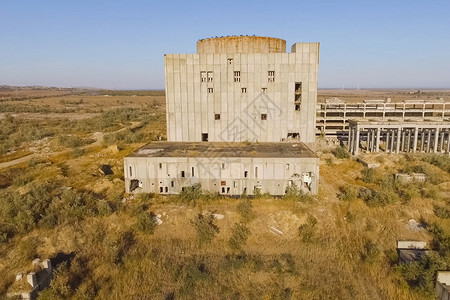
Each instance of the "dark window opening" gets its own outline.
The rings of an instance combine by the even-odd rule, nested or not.
[[[220,120],[220,114],[215,114],[215,120]]]
[[[258,169],[259,168],[255,167],[255,178],[258,178]]]
[[[168,187],[165,187],[165,191],[167,194],[168,191]]]
[[[185,187],[181,187],[183,188],[180,190],[185,191]]]
[[[225,187],[222,187],[222,193],[225,193]]]
[[[228,61],[228,64],[232,64],[233,63],[233,59],[231,58],[230,58],[226,61]]]
[[[267,120],[267,114],[261,114],[261,120]]]
[[[234,71],[234,82],[240,82],[240,71]]]
[[[135,189],[139,187],[139,180],[133,179],[135,180],[131,180],[130,183],[130,192],[133,192]]]
[[[247,88],[241,88],[241,93],[247,93]]]
[[[160,193],[163,193],[163,187],[160,187]]]
[[[275,80],[275,71],[268,71],[268,82],[274,82]]]
[[[228,195],[230,191],[230,187],[227,187],[227,193]]]
[[[248,171],[245,171],[244,173],[244,177],[247,178],[248,176]]]
[[[159,168],[162,169],[162,163],[159,163]]]
[[[174,187],[174,181],[171,181],[171,187]]]
[[[129,170],[130,177],[132,177],[132,168],[130,165]]]
[[[207,81],[209,82],[213,82],[213,72],[207,72]]]
[[[299,133],[295,132],[293,133],[288,133],[287,138],[290,139],[299,139],[300,137]]]
[[[185,176],[185,171],[181,171],[181,177],[184,178]]]
[[[191,170],[192,171],[191,174],[193,178],[195,175],[195,174],[194,170],[195,172],[194,167],[192,167]]]
[[[222,163],[221,168],[224,169],[225,169],[225,163]]]
[[[243,193],[246,193],[247,192],[247,188],[246,187],[243,189]]]
[[[295,82],[295,110],[298,111],[300,110],[300,107],[302,99],[302,84],[301,82],[297,82],[296,84]]]
[[[208,94],[210,94],[214,92],[213,88],[208,88],[207,91]]]
[[[295,104],[295,111],[300,111],[301,109],[301,105],[299,104]]]
[[[204,142],[208,142],[208,133],[202,133],[202,141]]]

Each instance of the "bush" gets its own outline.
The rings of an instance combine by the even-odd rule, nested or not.
[[[80,148],[74,148],[72,154],[73,157],[76,158],[80,157],[86,154],[88,152],[84,149]]]
[[[365,242],[363,249],[361,253],[361,259],[365,262],[371,263],[375,262],[377,258],[379,255],[380,251],[377,246],[373,241],[369,240]]]
[[[190,221],[191,225],[195,228],[197,235],[197,239],[200,244],[206,244],[210,243],[215,236],[219,231],[219,229],[214,223],[214,216],[211,214],[198,214],[196,218]]]
[[[373,183],[375,180],[375,176],[376,172],[374,168],[364,168],[361,173],[362,173],[363,177],[362,180],[366,183]]]
[[[140,212],[142,213],[138,214],[137,221],[135,225],[138,230],[146,233],[153,234],[155,230],[157,225],[156,221],[156,217],[154,213],[153,212],[149,213],[145,212]]]
[[[291,185],[286,188],[286,192],[284,196],[283,195],[283,199],[287,200],[291,200],[303,202],[310,202],[314,201],[314,197],[309,193],[305,192],[301,189],[300,189],[295,185]]]
[[[63,146],[69,148],[75,148],[84,146],[92,143],[96,140],[94,140],[90,138],[83,138],[76,136],[67,135],[63,135],[58,137],[58,142]]]
[[[300,237],[303,242],[308,243],[312,241],[313,241],[314,235],[316,231],[317,219],[311,215],[309,215],[306,223],[299,226],[298,231]]]
[[[180,192],[179,197],[182,200],[186,202],[193,202],[195,206],[197,200],[201,197],[202,193],[201,184],[199,183],[197,184],[192,185],[194,186],[186,187]]]
[[[251,199],[247,198],[243,198],[240,202],[237,207],[237,210],[241,216],[244,222],[249,222],[253,220],[256,216],[253,210]]]
[[[337,158],[340,159],[346,159],[350,158],[350,154],[346,148],[341,146],[339,146],[332,150],[333,155]]]
[[[342,186],[338,189],[340,190],[339,199],[343,201],[352,201],[357,199],[358,193],[357,188],[354,187],[350,185],[344,185],[346,186]]]
[[[444,207],[439,206],[435,206],[434,209],[435,215],[441,218],[445,218],[446,219],[450,218],[450,209],[448,209]]]
[[[231,249],[236,250],[241,250],[242,246],[244,246],[245,245],[248,238],[251,233],[249,229],[246,227],[244,223],[235,223],[235,224],[232,229],[232,235],[229,240],[228,243]]]

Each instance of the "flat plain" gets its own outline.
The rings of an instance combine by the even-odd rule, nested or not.
[[[363,154],[363,158],[380,163],[377,169],[368,169],[352,158],[332,139],[317,138],[317,150],[321,160],[319,194],[315,197],[292,189],[284,198],[274,198],[268,195],[235,199],[202,193],[194,188],[179,196],[129,195],[124,193],[123,157],[149,142],[165,139],[165,100],[163,91],[127,91],[12,89],[0,91],[0,275],[0,295],[17,288],[16,273],[30,271],[33,258],[50,258],[57,269],[50,288],[40,293],[39,299],[374,299],[434,299],[435,271],[450,267],[450,160],[448,154]],[[450,91],[436,90],[413,91],[405,90],[319,90],[318,101],[336,97],[348,101],[391,98],[393,102],[408,99],[449,99]],[[399,264],[396,248],[396,240],[425,240],[430,250],[427,257],[410,265]],[[397,182],[394,173],[426,173],[427,182]]]

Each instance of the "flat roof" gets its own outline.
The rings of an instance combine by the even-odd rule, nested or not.
[[[219,157],[246,157],[269,158],[285,157],[300,158],[319,158],[316,154],[304,144],[299,142],[295,143],[291,142],[277,143],[272,143],[268,142],[258,143],[232,142],[164,142],[152,142],[131,153],[128,157]]]

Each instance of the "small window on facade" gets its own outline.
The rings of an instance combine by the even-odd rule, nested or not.
[[[240,71],[234,71],[234,82],[240,82]]]
[[[209,82],[213,82],[213,72],[207,72],[207,81]]]
[[[255,178],[258,178],[258,169],[259,168],[255,167]]]
[[[262,88],[261,91],[264,95],[265,94],[267,93],[267,88]]]
[[[185,176],[185,171],[181,171],[181,177],[184,178]]]
[[[202,133],[202,140],[203,142],[207,142],[208,140],[208,133]]]
[[[267,114],[261,114],[261,120],[267,120]]]
[[[286,169],[289,170],[289,166],[290,168],[289,164],[286,164]]]
[[[268,82],[274,82],[275,80],[275,71],[268,71]]]
[[[247,178],[248,176],[248,171],[244,171],[244,177]]]
[[[225,163],[222,163],[221,166],[222,169],[225,169]]]
[[[132,174],[132,168],[130,165],[129,170],[130,177],[134,176]]]
[[[225,193],[225,187],[222,187],[222,193]]]
[[[174,181],[171,181],[171,187],[174,187]]]
[[[203,83],[207,81],[207,76],[205,71],[201,71],[200,74],[202,84]]]
[[[295,104],[295,111],[300,111],[301,109],[301,105],[299,104]]]
[[[237,181],[234,181],[233,187],[236,188],[237,186]]]
[[[247,88],[241,88],[241,93],[247,93]]]
[[[229,63],[227,64],[232,64],[233,63],[233,59],[232,58],[228,58],[227,62]]]
[[[168,191],[168,187],[165,187],[165,191],[167,194]]]
[[[215,114],[215,120],[220,120],[220,114]]]
[[[163,187],[160,187],[160,193],[163,193]]]
[[[193,178],[195,175],[195,171],[193,166],[191,169],[192,172],[191,173]]]
[[[162,169],[162,163],[159,163],[159,168]]]
[[[230,187],[227,187],[226,191],[227,189],[227,195],[230,191]]]
[[[207,88],[207,93],[209,94],[213,93],[213,88]]]

